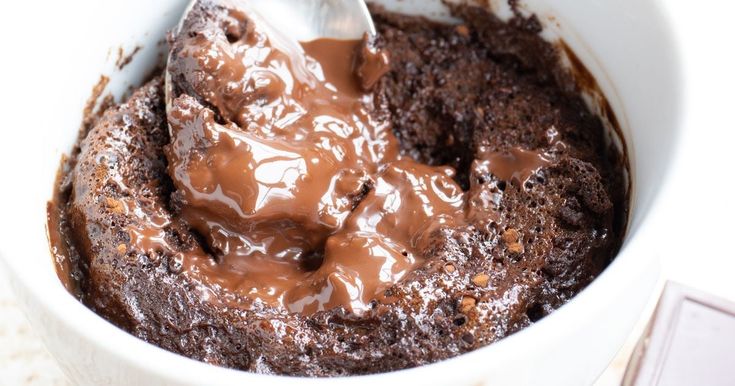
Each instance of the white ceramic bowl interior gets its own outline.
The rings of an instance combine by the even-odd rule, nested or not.
[[[676,45],[661,7],[655,0],[526,0],[522,7],[538,15],[550,38],[562,37],[597,79],[618,118],[627,141],[632,171],[633,195],[631,217],[625,245],[613,264],[575,299],[535,325],[493,345],[453,359],[426,366],[391,373],[338,379],[304,379],[259,375],[206,365],[165,351],[137,339],[103,320],[67,294],[55,276],[45,234],[46,206],[60,158],[70,150],[78,132],[84,103],[102,73],[111,77],[107,90],[119,98],[139,83],[161,62],[164,35],[176,23],[186,0],[148,0],[106,1],[87,0],[72,2],[48,2],[40,13],[35,2],[20,2],[18,15],[34,14],[36,28],[29,28],[18,42],[10,42],[6,52],[16,53],[7,70],[14,75],[5,91],[14,97],[13,112],[4,116],[6,129],[0,147],[0,163],[5,184],[0,201],[0,256],[6,261],[11,281],[33,325],[75,385],[361,385],[389,384],[448,385],[583,385],[592,383],[612,359],[639,315],[657,278],[655,245],[648,242],[652,221],[662,209],[655,205],[666,184],[670,161],[675,153],[682,89]],[[446,17],[438,0],[380,0],[390,8],[440,18]],[[142,48],[122,71],[115,68],[118,46],[128,54],[137,46]],[[499,0],[491,3],[501,16],[508,17],[508,9]]]

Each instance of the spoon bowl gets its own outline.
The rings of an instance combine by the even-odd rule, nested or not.
[[[371,38],[376,32],[372,18],[364,0],[207,0],[221,3],[229,7],[239,9],[243,11],[259,23],[263,22],[269,31],[269,35],[280,48],[287,52],[302,53],[302,49],[298,42],[307,42],[322,38],[327,38],[343,40],[360,39],[367,33]],[[165,83],[164,88],[167,111],[171,105],[173,94],[170,74],[167,68],[164,75]],[[177,35],[182,27],[183,23],[198,0],[190,0],[173,32]]]
[[[360,39],[367,32],[371,37],[377,33],[367,6],[364,0],[221,0],[215,0],[247,11],[255,13],[273,29],[294,40],[306,42],[321,38],[344,39]],[[197,0],[191,0],[184,11],[175,32],[179,29]]]

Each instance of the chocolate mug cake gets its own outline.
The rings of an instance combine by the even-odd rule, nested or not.
[[[378,36],[355,41],[324,39],[301,43],[296,51],[251,15],[217,0],[199,0],[171,40],[166,83],[159,73],[123,102],[90,119],[62,173],[48,216],[53,249],[67,287],[96,313],[139,338],[163,348],[208,363],[255,372],[307,376],[331,376],[383,372],[428,364],[488,345],[531,324],[565,303],[599,275],[615,256],[622,241],[628,208],[625,157],[608,139],[603,124],[584,103],[571,75],[560,63],[559,49],[541,38],[539,20],[518,13],[506,23],[477,5],[450,6],[462,24],[450,25],[371,7]]]

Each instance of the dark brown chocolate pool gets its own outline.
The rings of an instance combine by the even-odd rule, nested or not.
[[[578,293],[608,265],[620,246],[627,209],[624,157],[608,142],[601,121],[586,109],[569,74],[560,68],[557,50],[537,36],[541,28],[536,18],[517,15],[505,24],[481,8],[457,5],[452,12],[465,22],[455,27],[373,8],[378,37],[352,41],[322,39],[293,45],[241,11],[210,0],[198,2],[170,43],[168,109],[161,75],[140,88],[125,102],[108,108],[101,117],[91,119],[59,180],[56,198],[49,206],[49,233],[62,278],[89,308],[132,334],[161,347],[209,363],[262,373],[321,376],[382,372],[427,364],[487,345],[540,319]]]

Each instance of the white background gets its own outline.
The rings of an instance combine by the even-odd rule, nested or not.
[[[702,289],[735,301],[735,2],[728,0],[659,0],[670,15],[684,62],[684,74],[686,78],[684,132],[668,194],[662,197],[667,213],[658,226],[659,255],[663,262],[665,277]],[[66,385],[58,370],[15,307],[12,297],[0,275],[0,386],[31,385]],[[22,13],[11,4],[0,7],[0,35],[3,43],[0,49],[0,117],[12,115],[14,103],[20,103],[9,90],[30,85],[29,74],[11,74],[6,72],[6,61],[24,60],[13,56],[11,40],[22,41],[26,28],[44,28],[36,23],[35,15]],[[618,381],[625,361],[624,354],[601,380],[598,385],[615,385]],[[46,45],[65,44],[54,40],[50,30],[48,42],[25,42],[37,45],[40,51]],[[8,181],[0,174],[0,188],[13,188],[19,181]],[[43,112],[42,89],[38,89],[39,114]],[[48,68],[52,70],[54,61],[68,58],[49,57]],[[0,213],[4,218],[23,215],[19,213]],[[42,1],[37,1],[39,14],[45,7]],[[23,130],[17,127],[3,127],[1,122],[2,130]],[[22,146],[32,146],[33,133],[29,133],[29,143]],[[0,165],[0,173],[4,168],[21,166],[15,165]]]

